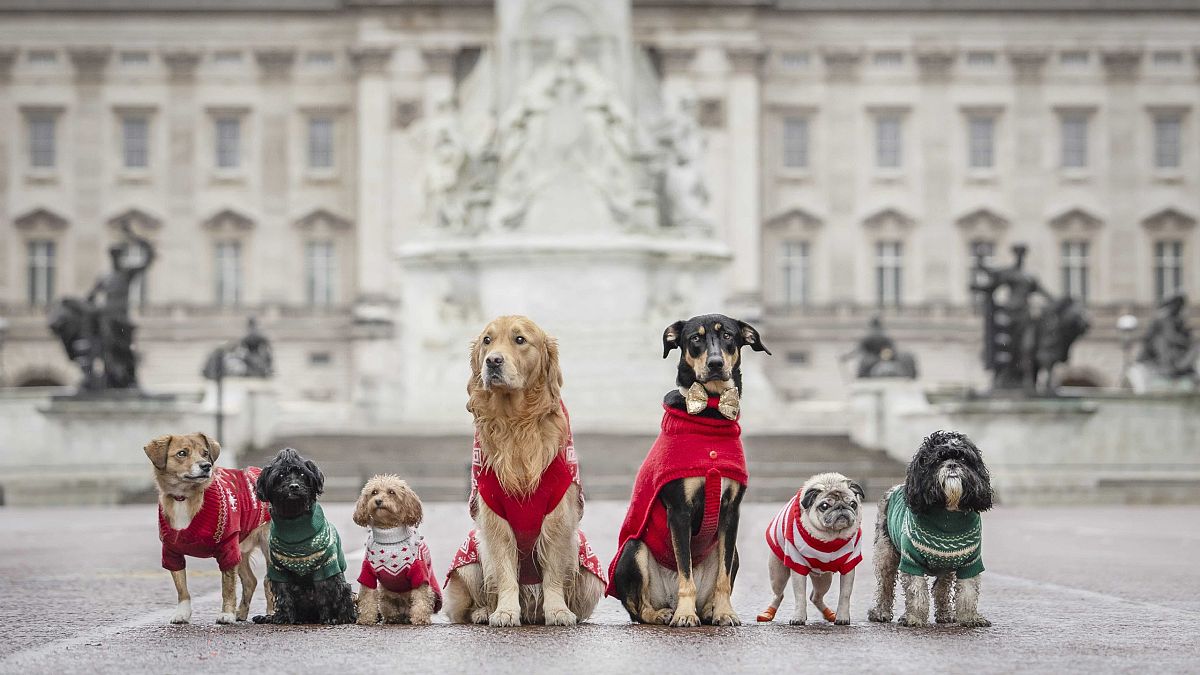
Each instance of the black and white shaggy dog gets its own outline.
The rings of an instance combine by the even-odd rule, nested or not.
[[[925,576],[934,576],[932,592],[936,623],[955,623],[970,627],[984,627],[992,624],[978,613],[980,575],[983,571],[981,513],[993,507],[993,495],[989,473],[979,449],[962,433],[938,430],[925,439],[907,469],[906,482],[891,489],[879,503],[874,549],[874,563],[877,582],[875,604],[867,616],[872,622],[892,621],[895,586],[898,574],[905,596],[905,611],[898,623],[911,627],[927,625],[929,616],[930,592]]]
[[[339,534],[332,524],[326,520],[317,498],[322,493],[324,477],[315,463],[304,458],[295,449],[285,448],[262,471],[256,484],[258,498],[269,503],[272,517],[268,561],[268,580],[275,595],[275,610],[273,614],[253,617],[255,623],[292,624],[312,623],[333,624],[354,623],[358,617],[352,592],[344,576],[346,565]]]

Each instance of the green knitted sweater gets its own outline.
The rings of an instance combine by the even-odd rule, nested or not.
[[[891,491],[887,509],[887,524],[889,537],[901,554],[900,571],[911,575],[933,576],[954,570],[958,579],[972,578],[983,572],[981,516],[976,512],[950,511],[941,507],[926,514],[917,515],[908,509],[902,487]]]
[[[326,520],[320,504],[315,504],[310,514],[290,519],[271,519],[270,558],[267,573],[270,580],[283,582],[294,581],[298,576],[315,581],[322,580],[344,572],[347,567],[339,535],[335,527]]]

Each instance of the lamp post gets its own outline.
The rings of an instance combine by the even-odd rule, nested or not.
[[[224,420],[223,382],[227,373],[226,364],[226,358],[230,349],[229,345],[222,345],[215,348],[210,354],[206,361],[203,371],[203,377],[215,381],[216,395],[215,426],[216,437],[219,443],[224,440],[223,428]]]
[[[1128,389],[1132,387],[1129,377],[1129,372],[1131,365],[1131,350],[1134,339],[1134,334],[1140,324],[1136,316],[1126,313],[1117,319],[1116,326],[1121,336],[1122,350],[1123,355],[1120,380],[1120,387]]]

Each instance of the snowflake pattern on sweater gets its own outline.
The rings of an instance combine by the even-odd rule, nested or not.
[[[201,509],[184,529],[173,529],[168,522],[160,504],[158,509],[159,533],[162,544],[162,566],[169,571],[180,571],[186,568],[185,556],[217,559],[220,570],[227,571],[237,566],[241,559],[240,543],[262,524],[271,521],[268,505],[257,500],[254,485],[261,471],[257,466],[240,470],[217,467],[214,471],[214,478],[204,493]]]
[[[379,587],[394,593],[405,593],[424,585],[429,585],[435,596],[435,612],[440,610],[442,602],[442,591],[432,570],[431,554],[427,544],[417,528],[402,527],[383,529],[371,528],[368,534],[364,559],[358,580],[364,587],[373,589]]]

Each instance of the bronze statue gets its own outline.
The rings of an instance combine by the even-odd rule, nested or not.
[[[259,329],[256,317],[249,317],[247,321],[247,333],[236,343],[227,343],[215,349],[207,358],[202,372],[205,378],[215,380],[230,376],[254,378],[270,378],[273,374],[273,355],[270,341]]]
[[[1186,305],[1186,295],[1177,292],[1160,303],[1158,312],[1142,339],[1138,362],[1148,365],[1160,377],[1170,380],[1180,380],[1200,377],[1197,368],[1197,359],[1200,354],[1200,345],[1193,336],[1182,311]]]
[[[910,353],[897,350],[893,339],[884,332],[881,317],[875,316],[870,321],[868,333],[859,342],[855,349],[842,356],[842,362],[856,356],[859,358],[857,373],[858,378],[900,377],[913,379],[917,377],[917,365],[915,357]]]
[[[1007,268],[988,268],[981,254],[976,260],[976,269],[985,281],[972,283],[971,290],[983,293],[984,342],[983,359],[985,367],[993,372],[993,391],[1022,391],[1030,395],[1037,393],[1055,394],[1050,372],[1057,363],[1066,362],[1071,345],[1089,329],[1083,306],[1071,297],[1055,298],[1046,291],[1034,275],[1024,270],[1024,261],[1027,249],[1022,243],[1012,246],[1014,264]],[[1039,312],[1034,312],[1033,295],[1040,295],[1045,300]]]
[[[129,316],[129,298],[131,286],[152,264],[156,253],[148,240],[133,233],[126,223],[121,229],[130,241],[109,247],[112,271],[100,278],[85,298],[65,297],[52,308],[49,315],[51,330],[60,338],[68,355],[81,369],[83,376],[80,388],[85,391],[137,389],[136,356],[133,350],[134,325]],[[128,262],[131,245],[141,248],[140,262]]]

